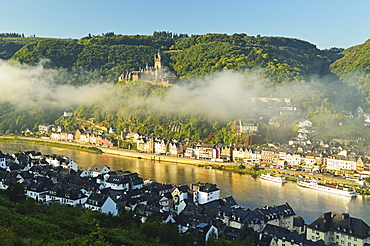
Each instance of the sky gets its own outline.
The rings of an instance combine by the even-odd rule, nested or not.
[[[295,38],[309,42],[315,45],[320,49],[325,49],[333,47],[346,48],[363,43],[370,38],[370,12],[370,0],[285,0],[281,1],[271,0],[191,0],[181,1],[159,0],[155,1],[143,0],[104,0],[65,0],[61,1],[49,0],[0,0],[0,33],[22,33],[26,36],[36,35],[38,37],[68,38],[79,39],[89,34],[98,35],[109,32],[126,35],[152,35],[154,31],[166,31],[174,33],[191,35],[196,34],[219,33],[225,34],[244,33],[251,36],[255,35]]]

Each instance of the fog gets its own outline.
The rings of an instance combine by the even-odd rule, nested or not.
[[[114,85],[93,83],[83,86],[76,87],[66,84],[60,84],[60,81],[63,81],[63,75],[60,71],[45,69],[42,63],[36,66],[31,66],[20,64],[16,62],[11,62],[0,60],[0,89],[1,93],[0,102],[7,102],[16,106],[22,109],[27,109],[35,107],[65,108],[81,104],[89,103],[100,98],[100,96],[112,90]]]
[[[202,116],[212,119],[232,119],[249,117],[251,113],[249,102],[249,98],[258,96],[269,97],[287,97],[300,99],[293,104],[306,103],[310,101],[319,101],[325,98],[328,92],[324,82],[316,78],[309,82],[302,82],[285,85],[272,86],[271,82],[261,78],[262,71],[256,71],[248,75],[242,74],[232,71],[223,71],[184,83],[178,82],[171,86],[164,96],[140,96],[145,88],[140,86],[127,92],[121,90],[119,86],[107,83],[97,83],[88,80],[85,86],[73,86],[66,83],[66,71],[45,69],[42,62],[36,66],[32,66],[0,60],[0,89],[1,93],[0,102],[8,102],[22,109],[37,107],[44,107],[61,109],[74,108],[82,104],[90,104],[95,103],[104,108],[110,113],[117,113],[123,117],[137,111],[142,113],[153,112],[172,114],[177,113]],[[357,96],[338,93],[341,97],[340,101],[338,95],[332,98],[332,103],[342,103],[343,107],[348,106],[345,97],[360,98]],[[344,88],[337,90],[333,87],[339,84],[331,82],[330,91],[340,91]],[[325,102],[331,103],[330,99]]]
[[[152,98],[151,101],[153,107],[158,110],[170,113],[175,113],[180,111],[189,114],[201,115],[208,117],[220,119],[233,117],[245,113],[245,106],[242,102],[255,94],[254,90],[247,90],[245,84],[245,75],[230,71],[226,71],[207,76],[204,78],[194,80],[192,83],[173,85],[164,98]]]

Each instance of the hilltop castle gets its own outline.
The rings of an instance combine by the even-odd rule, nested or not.
[[[164,71],[162,64],[162,59],[160,53],[158,52],[154,57],[154,67],[150,67],[147,65],[145,69],[141,68],[140,67],[138,71],[130,71],[124,72],[118,77],[119,82],[122,81],[129,81],[144,80],[154,82],[162,82],[163,85],[167,84],[168,87],[168,80],[167,75]]]

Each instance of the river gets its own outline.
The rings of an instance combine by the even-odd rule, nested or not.
[[[0,142],[0,150],[4,153],[14,153],[19,150],[26,151],[32,150],[39,151],[43,154],[52,154],[65,155],[79,164],[80,168],[86,169],[94,164],[103,164],[108,166],[113,170],[118,170],[120,169],[138,173],[143,178],[163,183],[180,184],[178,185],[189,184],[199,182],[207,182],[216,184],[221,191],[221,197],[232,196],[240,206],[253,209],[257,207],[263,207],[269,205],[278,205],[288,202],[298,216],[302,216],[308,224],[325,212],[348,213],[353,217],[362,219],[370,226],[370,197],[365,197],[359,196],[351,199],[337,195],[322,193],[314,190],[298,187],[295,182],[288,182],[283,185],[276,184],[268,181],[261,180],[257,177],[212,169],[205,169],[190,165],[161,162],[139,159],[127,158],[113,155],[89,153],[75,150],[39,145]]]

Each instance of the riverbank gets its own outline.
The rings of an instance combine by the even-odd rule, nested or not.
[[[318,179],[323,181],[340,183],[358,188],[360,186],[354,182],[339,176],[338,177],[334,177],[322,174],[312,174],[300,171],[294,171],[287,169],[278,169],[265,167],[256,169],[253,167],[247,167],[243,164],[230,162],[221,163],[198,159],[162,155],[139,152],[125,149],[121,149],[114,147],[93,146],[71,142],[64,142],[47,139],[9,136],[0,136],[0,141],[8,141],[25,143],[45,145],[56,147],[73,149],[92,153],[114,155],[130,158],[151,160],[157,162],[166,162],[178,164],[193,165],[201,168],[214,169],[238,173],[241,174],[247,174],[257,176],[263,173],[273,173],[280,176],[285,176],[287,180],[295,182],[306,178],[313,179]],[[368,189],[365,194],[369,193]]]
[[[8,141],[25,143],[47,145],[55,147],[67,148],[90,152],[100,154],[104,153],[105,154],[117,155],[130,158],[145,159],[161,162],[165,162],[178,163],[199,166],[203,167],[212,166],[217,169],[227,169],[225,168],[220,168],[220,166],[229,166],[231,167],[239,164],[231,163],[217,163],[206,160],[202,160],[196,159],[170,156],[138,152],[125,149],[121,149],[114,147],[91,146],[91,145],[82,144],[71,142],[59,141],[47,139],[37,138],[32,138],[15,136],[0,136],[0,141]]]
[[[0,136],[0,141],[3,142],[9,141],[12,142],[18,142],[22,143],[31,144],[46,145],[56,147],[73,149],[81,151],[85,151],[87,152],[100,154],[103,153],[99,148],[94,147],[85,145],[81,145],[73,143],[67,142],[53,141],[45,139],[29,138],[14,136],[16,137],[10,136]]]

